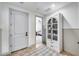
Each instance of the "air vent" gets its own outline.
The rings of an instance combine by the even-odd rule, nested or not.
[[[19,2],[20,4],[24,4],[24,2]]]

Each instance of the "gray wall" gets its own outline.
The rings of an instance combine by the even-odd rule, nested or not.
[[[43,35],[42,37],[42,41],[46,46],[46,27],[45,29],[46,20],[44,16],[43,21],[43,26],[42,31]]]
[[[79,34],[79,24],[78,26],[79,22],[78,18],[79,20],[78,16],[79,8],[78,10],[79,4],[78,6],[79,3],[73,3],[63,9],[61,11],[63,15],[63,29],[64,29],[63,33],[64,31],[63,35],[64,39],[63,37],[64,41],[64,50],[74,55],[79,55],[79,44],[76,42],[79,42],[79,36],[78,38]]]
[[[65,51],[69,52],[74,55],[79,55],[79,46],[78,41],[79,43],[79,29],[64,29],[64,47]]]

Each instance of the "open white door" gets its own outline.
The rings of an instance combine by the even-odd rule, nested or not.
[[[42,45],[42,17],[38,17],[37,15],[36,20],[36,48],[37,48]]]
[[[19,11],[12,10],[11,13],[11,20],[10,29],[10,33],[11,41],[10,39],[11,45],[11,51],[14,51],[27,47],[27,42],[28,44],[27,39],[27,35],[26,37],[27,33],[26,35],[27,29],[27,24],[28,26],[27,18],[27,14]]]

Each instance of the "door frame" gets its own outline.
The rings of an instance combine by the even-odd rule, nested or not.
[[[43,29],[43,17],[41,16],[35,15],[35,47],[36,45],[36,17],[38,17],[42,18],[42,31]],[[42,41],[43,41],[43,35],[42,36]],[[43,34],[43,32],[41,33]],[[42,42],[42,43],[43,43],[43,42]]]
[[[0,28],[0,57],[2,54],[2,28]]]
[[[13,8],[9,8],[9,51],[11,55],[11,52],[15,52],[13,51],[12,50],[12,46],[10,45],[12,45],[10,37],[10,22],[12,15],[11,17],[12,11],[12,10],[21,12],[27,14],[27,31],[29,35],[29,31],[28,25],[29,26],[28,18],[29,14],[26,12],[19,10]],[[29,40],[29,36],[28,34],[27,36],[27,46],[28,48],[29,41],[28,38]]]

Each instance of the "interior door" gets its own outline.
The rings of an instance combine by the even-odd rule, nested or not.
[[[42,45],[42,18],[37,16],[36,17],[36,46],[37,48]]]
[[[12,38],[11,41],[12,47],[12,51],[14,51],[27,47],[27,38],[26,34],[27,30],[27,14],[19,11],[12,10],[12,14],[11,17],[12,23],[11,21],[12,25],[11,29],[12,31],[11,32],[12,36],[11,34]]]

